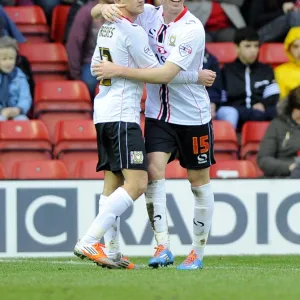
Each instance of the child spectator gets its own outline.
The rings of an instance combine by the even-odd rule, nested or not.
[[[24,73],[16,66],[17,52],[18,50],[17,41],[9,37],[5,36],[0,38],[0,121],[13,120],[27,120],[28,118],[26,115],[31,107],[32,99],[28,82]]]
[[[297,89],[292,90],[287,100],[281,102],[279,106],[281,110],[278,117],[273,120],[270,124],[260,145],[258,156],[258,162],[259,166],[263,171],[265,176],[273,177],[277,176],[284,177],[290,176],[294,178],[300,178],[300,158],[297,158],[297,152],[300,151],[300,87],[296,88]]]
[[[289,32],[285,40],[284,45],[289,61],[289,62],[283,64],[275,68],[275,76],[280,88],[280,98],[282,99],[286,98],[290,91],[299,86],[300,86],[300,27],[293,27]]]
[[[234,62],[225,64],[222,70],[222,76],[224,88],[224,92],[222,95],[222,105],[217,112],[217,119],[229,121],[236,129],[239,123],[240,126],[247,121],[261,121],[272,120],[276,114],[276,107],[279,97],[279,88],[274,78],[274,74],[272,69],[269,65],[261,63],[257,61],[259,50],[259,39],[257,34],[252,28],[246,28],[237,30],[235,38],[235,42],[237,50],[238,57]]]

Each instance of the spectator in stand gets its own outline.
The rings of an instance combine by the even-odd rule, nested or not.
[[[289,61],[289,62],[283,64],[275,68],[275,76],[280,88],[280,93],[281,99],[286,98],[290,91],[300,85],[300,27],[293,27],[289,32],[285,40],[284,45]]]
[[[216,119],[216,111],[221,102],[222,85],[221,72],[220,68],[219,63],[216,57],[214,56],[205,49],[205,51],[203,63],[203,69],[207,69],[215,72],[216,74],[216,78],[212,86],[210,87],[206,87],[208,93],[210,98],[210,102],[212,119]]]
[[[33,74],[31,68],[30,62],[29,61],[26,57],[19,54],[18,55],[16,61],[16,65],[24,72],[27,78],[27,80],[30,86],[30,89],[32,97],[33,97],[34,93],[34,85]],[[3,25],[0,17],[0,38],[6,35],[6,33],[4,29],[3,30]]]
[[[241,12],[243,16],[246,23],[246,24],[250,24],[251,20],[251,11],[253,0],[246,0],[241,7]]]
[[[242,28],[246,26],[246,24],[240,10],[244,0],[192,0],[184,2],[189,9],[196,17],[200,19],[203,24],[205,28],[206,36],[206,42],[230,42],[234,40],[235,33],[237,28]]]
[[[279,107],[280,111],[278,117],[273,120],[270,124],[260,145],[258,156],[258,164],[265,176],[271,177],[280,176],[285,177],[289,176],[295,178],[300,178],[300,158],[297,154],[299,155],[300,147],[300,86],[290,92],[287,100],[280,102]]]
[[[60,4],[61,0],[33,0],[35,5],[38,5],[42,7],[46,15],[47,21],[49,25],[51,22],[51,20],[52,12],[55,7],[55,6]]]
[[[26,42],[26,40],[15,24],[9,17],[6,13],[2,6],[0,6],[0,31],[1,36],[4,35],[2,34],[7,35],[17,40],[18,43],[22,43]]]
[[[83,5],[87,4],[89,2],[93,0],[74,0],[70,8],[67,19],[66,24],[64,35],[64,42],[67,42],[69,34],[69,32],[74,20],[77,13]]]
[[[223,120],[229,121],[235,128],[247,121],[259,121],[272,120],[276,114],[276,107],[279,97],[279,88],[274,78],[274,74],[272,69],[269,65],[261,63],[257,61],[259,50],[258,34],[252,29],[247,27],[236,32],[235,41],[238,57],[234,62],[225,64],[222,70],[222,75],[224,91],[222,94],[222,105],[217,112],[217,118]]]
[[[26,76],[16,65],[17,54],[18,48],[17,41],[9,37],[5,36],[0,39],[0,108],[0,121],[11,120],[28,120],[27,114],[32,104],[32,98],[30,92],[30,88]]]
[[[113,0],[102,0],[104,1],[94,0],[81,7],[76,15],[70,30],[68,40],[66,46],[68,57],[71,78],[75,80],[81,80],[85,82],[90,92],[91,99],[94,99],[95,91],[98,81],[91,73],[90,69],[91,59],[93,55],[97,39],[98,32],[104,21],[105,20],[93,20],[91,16],[91,10],[98,2],[109,3],[113,3]]]
[[[258,30],[259,37],[261,43],[270,42],[282,42],[286,36],[290,28],[300,26],[300,0],[253,0],[250,25]]]

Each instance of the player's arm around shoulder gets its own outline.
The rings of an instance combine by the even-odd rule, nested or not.
[[[96,5],[91,9],[91,15],[93,19],[103,19],[110,22],[117,22],[119,18],[120,20],[122,17],[122,13],[119,9],[126,6],[126,4],[103,4],[101,3]]]

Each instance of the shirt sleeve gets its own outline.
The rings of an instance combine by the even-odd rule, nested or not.
[[[172,51],[166,60],[174,63],[186,71],[189,67],[196,55],[199,55],[198,49],[202,49],[204,52],[205,42],[205,34],[204,29],[197,24],[188,24],[185,31],[180,37],[180,39],[177,44]]]
[[[156,57],[150,47],[148,43],[148,38],[145,32],[140,26],[136,25],[131,25],[134,26],[134,27],[129,38],[129,52],[132,57],[139,68],[152,68],[158,65],[159,64]]]
[[[160,7],[156,7],[150,4],[145,4],[144,7],[144,11],[142,14],[138,15],[137,20],[136,18],[135,23],[139,25],[144,28],[146,27],[146,23],[154,16],[159,8]]]
[[[98,45],[96,45],[91,61],[90,69],[91,71],[91,73],[94,77],[95,75],[93,71],[92,68],[95,64],[99,64],[101,62],[100,51]]]

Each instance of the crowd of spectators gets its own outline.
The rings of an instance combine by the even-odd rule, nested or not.
[[[237,59],[221,67],[217,59],[206,49],[204,59],[204,68],[217,72],[217,78],[213,86],[207,89],[211,100],[211,110],[213,119],[229,121],[235,130],[239,131],[246,121],[272,121],[263,141],[258,160],[259,165],[267,176],[288,176],[295,173],[297,164],[292,160],[300,148],[299,124],[300,104],[300,0],[188,0],[186,5],[193,14],[201,20],[205,28],[207,43],[222,42],[231,42],[236,45]],[[103,22],[93,20],[90,15],[90,10],[97,2],[113,4],[112,0],[0,0],[0,121],[12,119],[26,119],[32,103],[34,84],[29,62],[26,57],[18,55],[18,44],[28,42],[18,28],[5,12],[5,6],[19,6],[38,5],[43,8],[49,25],[55,5],[65,4],[70,6],[64,33],[64,41],[69,61],[69,79],[74,80],[82,80],[87,85],[91,98],[94,98],[97,82],[90,72],[90,63],[96,41],[98,31]],[[260,45],[267,42],[284,43],[284,47],[289,61],[274,68],[258,61]],[[147,3],[159,5],[161,0],[147,1]]]

